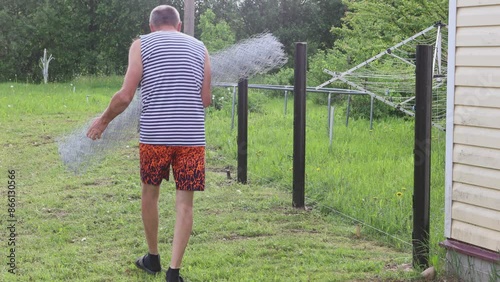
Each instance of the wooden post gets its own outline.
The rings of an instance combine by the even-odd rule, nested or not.
[[[184,33],[190,35],[190,36],[194,36],[194,27],[195,9],[194,0],[185,0],[184,3],[184,22],[183,20]]]

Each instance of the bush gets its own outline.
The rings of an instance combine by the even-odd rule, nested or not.
[[[276,73],[269,75],[265,76],[263,80],[263,83],[269,85],[293,85],[294,83],[294,69],[292,68],[283,68]],[[284,92],[281,90],[269,90],[266,92],[269,97],[282,97]]]
[[[371,102],[370,96],[366,95],[361,96],[357,95],[351,97],[350,117],[356,118],[360,118],[369,119],[370,115]],[[373,118],[376,119],[391,117],[402,117],[406,115],[398,110],[390,106],[375,99],[374,103],[373,112]]]
[[[212,107],[218,110],[232,110],[233,88],[231,87],[219,87],[212,89]],[[248,112],[262,113],[262,107],[268,100],[267,94],[268,90],[261,90],[249,89],[248,96]],[[236,89],[236,95],[235,108],[238,105],[237,88]]]
[[[212,107],[218,110],[220,110],[226,107],[232,107],[233,88],[231,87],[218,87],[216,88],[212,88]]]
[[[248,105],[248,111],[250,112],[259,113],[263,113],[263,105],[267,103],[269,99],[267,95],[263,91],[259,90],[251,90],[250,92],[249,90]],[[264,91],[269,92],[269,89]]]

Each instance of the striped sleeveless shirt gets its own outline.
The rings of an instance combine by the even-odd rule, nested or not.
[[[204,74],[205,46],[201,41],[180,32],[160,31],[141,36],[141,52],[143,67],[143,74],[141,84],[141,90],[142,108],[140,122],[140,142],[146,144],[176,146],[205,146],[205,134],[204,111],[201,96],[201,91]]]

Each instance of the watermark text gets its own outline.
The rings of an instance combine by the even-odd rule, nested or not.
[[[7,258],[8,272],[14,274],[16,273],[16,225],[17,221],[16,214],[16,171],[12,169],[13,170],[8,170],[7,177],[7,218],[5,227],[7,230],[6,234],[8,234],[6,239],[7,243]]]

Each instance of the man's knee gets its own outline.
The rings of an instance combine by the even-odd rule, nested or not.
[[[142,202],[145,202],[149,204],[158,203],[159,201],[159,197],[152,195],[144,195],[143,193],[142,198]]]
[[[176,206],[176,212],[182,215],[187,216],[192,216],[193,212],[193,208],[192,204],[180,203],[179,202]]]
[[[145,201],[158,201],[159,195],[159,186],[150,185],[146,184],[143,183],[142,188],[142,200]]]

